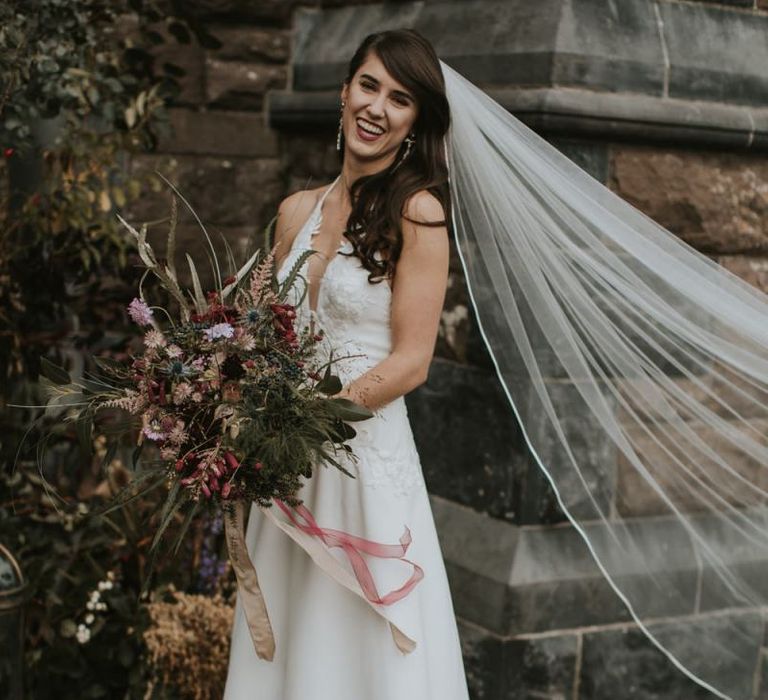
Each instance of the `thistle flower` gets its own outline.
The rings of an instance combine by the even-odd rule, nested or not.
[[[131,319],[139,326],[148,326],[152,324],[153,312],[145,302],[138,298],[134,298],[127,308],[128,313]]]

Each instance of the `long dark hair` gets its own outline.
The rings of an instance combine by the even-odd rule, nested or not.
[[[350,185],[352,208],[345,234],[365,269],[369,271],[368,280],[373,283],[393,277],[402,247],[401,221],[408,198],[420,190],[427,190],[441,202],[447,219],[441,221],[416,223],[434,226],[447,226],[450,219],[450,200],[443,140],[451,121],[444,80],[437,55],[429,42],[418,32],[408,29],[384,31],[368,35],[362,42],[351,59],[345,83],[350,84],[354,75],[371,52],[375,53],[391,76],[413,94],[420,109],[412,130],[416,134],[415,144],[408,158],[398,166],[405,148],[402,144],[392,165],[376,173],[358,178]]]

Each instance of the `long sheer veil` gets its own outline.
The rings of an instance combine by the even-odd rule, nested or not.
[[[479,328],[533,457],[551,483],[564,513],[581,535],[596,562],[643,632],[685,673],[719,697],[749,699],[763,634],[768,580],[768,297],[680,240],[603,186],[442,61],[452,121],[447,141],[454,232]]]

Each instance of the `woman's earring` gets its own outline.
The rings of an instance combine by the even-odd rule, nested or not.
[[[341,113],[337,135],[336,144],[336,150],[339,151],[341,150],[341,141],[343,130],[343,111],[345,104],[342,100],[341,107]]]
[[[408,157],[410,154],[414,144],[415,144],[416,136],[414,132],[411,132],[404,140],[406,147],[400,159],[396,164],[393,169],[393,171],[399,167]]]
[[[411,132],[405,139],[406,147],[405,151],[401,160],[405,160],[410,155],[412,148],[415,143],[415,133]]]

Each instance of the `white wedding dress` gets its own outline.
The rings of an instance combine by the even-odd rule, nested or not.
[[[225,700],[467,700],[468,692],[450,591],[428,496],[402,396],[378,410],[372,419],[354,424],[358,434],[350,443],[359,461],[343,463],[357,477],[353,480],[332,466],[318,468],[299,493],[320,527],[338,529],[379,543],[396,544],[407,525],[413,540],[404,557],[423,568],[424,577],[407,596],[386,607],[388,618],[417,644],[412,652],[404,655],[395,644],[388,623],[365,602],[327,575],[296,542],[275,526],[255,504],[251,509],[245,540],[259,579],[277,643],[273,662],[257,658],[239,599],[236,605]],[[300,324],[313,318],[337,354],[360,355],[336,364],[334,369],[345,384],[384,359],[392,349],[389,323],[391,292],[387,283],[369,284],[367,273],[355,256],[335,255],[328,264],[317,294],[317,310],[309,311],[308,294],[298,310]],[[380,596],[401,586],[412,574],[412,566],[396,559],[366,558]],[[320,228],[323,201],[339,178],[324,191],[296,238],[279,272],[283,279]],[[330,551],[352,571],[340,547]],[[345,240],[338,252],[350,252],[351,244]]]

